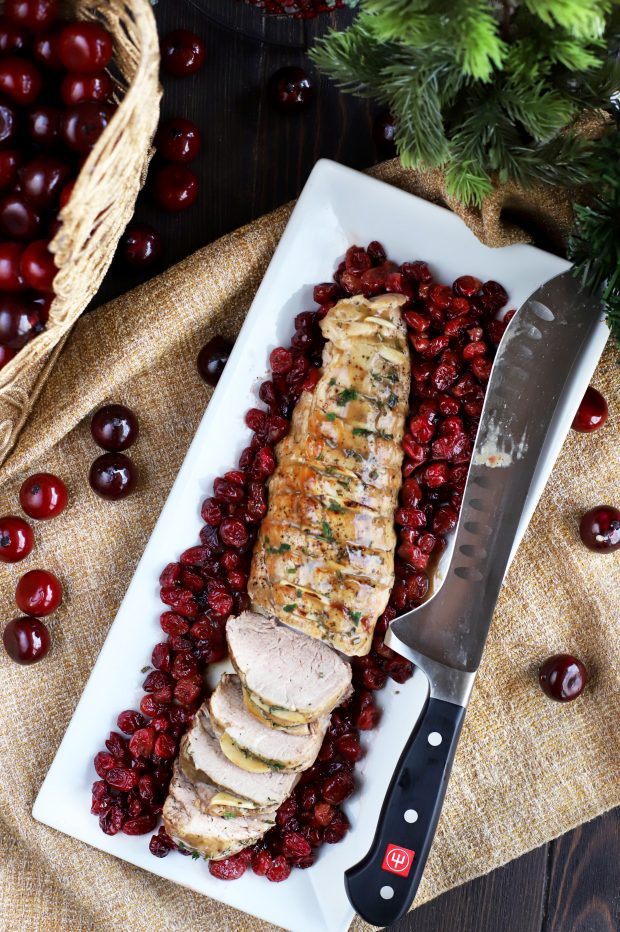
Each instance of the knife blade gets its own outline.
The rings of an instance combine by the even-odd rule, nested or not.
[[[413,661],[426,675],[430,685],[427,704],[399,759],[382,807],[374,840],[365,858],[345,872],[345,886],[351,903],[364,920],[378,926],[390,925],[406,913],[415,897],[435,832],[466,709],[520,521],[553,417],[581,355],[600,319],[600,298],[581,287],[570,269],[540,287],[522,305],[507,328],[493,364],[470,465],[452,552],[442,585],[423,605],[392,621],[386,643]]]

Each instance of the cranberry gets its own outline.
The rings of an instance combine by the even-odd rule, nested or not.
[[[602,505],[591,509],[582,516],[579,529],[582,542],[591,550],[604,553],[610,553],[620,548],[620,510],[612,506]]]
[[[10,103],[0,100],[0,142],[3,146],[14,142],[17,136],[18,130],[18,119],[16,109]]]
[[[29,203],[37,210],[46,209],[54,205],[70,175],[70,170],[65,161],[49,155],[39,155],[18,170],[19,178],[24,196]]]
[[[220,537],[223,543],[229,547],[242,547],[246,545],[248,541],[248,532],[243,522],[237,519],[225,518],[220,525]]]
[[[387,111],[379,114],[375,119],[373,126],[373,138],[378,149],[386,149],[393,150],[395,146],[396,136],[396,125],[394,117]]]
[[[43,570],[32,570],[25,574],[18,582],[16,589],[15,597],[18,608],[26,615],[35,615],[45,617],[57,609],[62,600],[62,587],[58,579],[50,572]]]
[[[94,415],[91,421],[91,433],[94,440],[102,449],[115,453],[128,449],[136,441],[139,431],[139,424],[136,415],[126,406],[119,404],[109,404],[99,409]]]
[[[161,235],[153,228],[145,224],[132,223],[126,229],[119,242],[118,253],[125,266],[130,269],[148,268],[157,264],[161,257],[162,251]]]
[[[33,143],[37,146],[43,149],[50,149],[56,145],[60,136],[60,128],[61,112],[57,107],[51,106],[39,106],[30,110],[28,114],[28,132]]]
[[[81,21],[67,25],[62,29],[58,42],[58,51],[62,64],[68,71],[86,74],[95,74],[105,69],[112,57],[113,51],[112,36],[98,23]]]
[[[480,291],[482,284],[480,280],[470,275],[463,275],[456,279],[453,285],[454,292],[458,295],[466,297],[472,297]]]
[[[8,56],[0,59],[0,92],[19,105],[28,105],[34,103],[40,93],[43,82],[40,70],[35,64],[24,58],[16,56]]]
[[[113,90],[112,80],[106,71],[101,73],[84,75],[76,74],[68,74],[63,78],[60,89],[61,97],[66,107],[90,101],[95,102],[105,102],[111,97]]]
[[[152,813],[139,816],[125,821],[122,826],[123,833],[129,835],[140,835],[149,833],[156,827],[158,819],[157,814]]]
[[[0,561],[7,563],[17,562],[28,556],[32,550],[34,543],[34,534],[29,525],[20,517],[8,515],[0,518]]]
[[[271,77],[268,84],[268,90],[270,98],[277,107],[287,112],[304,109],[311,103],[315,95],[315,89],[307,73],[301,68],[294,66],[286,66],[275,72]]]
[[[172,75],[178,77],[190,76],[200,70],[204,63],[205,55],[205,47],[201,38],[189,30],[178,29],[169,33],[161,40],[161,58],[163,67]]]
[[[115,501],[124,498],[134,490],[137,479],[135,468],[131,460],[122,453],[106,453],[96,459],[92,464],[89,475],[89,483],[94,492],[102,498]]]
[[[10,21],[4,16],[0,16],[0,53],[5,54],[14,51],[24,52],[27,48],[30,40],[27,31],[20,26]]]
[[[62,117],[60,127],[62,136],[68,147],[79,154],[84,155],[90,152],[109,123],[114,113],[114,108],[111,104],[89,101],[67,108]]]
[[[198,371],[202,379],[209,385],[213,387],[217,385],[233,347],[233,343],[222,336],[215,336],[205,344],[198,354],[197,361],[197,365]]]
[[[133,710],[125,710],[118,715],[117,724],[120,730],[126,734],[132,735],[140,728],[144,727],[148,720],[138,712]]]
[[[19,496],[20,504],[25,513],[32,518],[41,520],[53,518],[60,514],[67,505],[68,495],[66,487],[61,479],[50,473],[36,473],[25,480],[20,489]]]
[[[5,0],[4,9],[5,17],[16,25],[24,27],[32,32],[38,32],[47,28],[56,20],[58,13],[58,5],[57,0]]]
[[[24,245],[20,243],[8,242],[2,242],[0,245],[0,290],[8,292],[16,292],[23,291],[26,286],[20,271],[20,262],[24,249]]]
[[[153,195],[158,205],[163,209],[170,212],[176,212],[184,210],[193,205],[198,195],[198,180],[194,172],[186,166],[173,164],[160,167],[155,174],[153,181]]]
[[[0,190],[6,190],[11,187],[16,183],[18,175],[18,169],[22,161],[22,155],[16,150],[0,150]],[[2,107],[0,104],[0,134],[1,136],[2,116]]]
[[[59,45],[60,31],[57,27],[48,31],[39,33],[36,35],[33,47],[33,56],[37,63],[46,67],[54,71],[58,71],[63,68],[59,52]]]
[[[75,179],[66,184],[63,188],[60,193],[59,201],[59,205],[60,209],[64,208],[68,204],[73,192],[75,185]]]
[[[26,240],[30,241],[35,239],[41,230],[41,219],[39,215],[21,194],[10,194],[4,196],[0,201],[0,233],[9,239]]]
[[[244,858],[239,853],[230,857],[220,860],[209,860],[208,865],[210,874],[220,880],[236,880],[244,874],[247,868],[247,864]]]
[[[539,671],[539,681],[542,689],[549,698],[562,702],[570,701],[581,695],[589,679],[587,671],[583,663],[576,657],[566,654],[557,654],[548,658],[541,667]]]
[[[291,866],[283,855],[277,855],[273,860],[266,874],[267,879],[272,882],[281,882],[287,879],[291,872]]]
[[[39,291],[49,292],[53,290],[53,282],[58,270],[55,264],[53,255],[48,248],[48,242],[44,240],[39,240],[29,244],[23,252],[20,263],[20,271],[23,278],[30,287]]]
[[[48,630],[43,622],[36,618],[30,617],[15,618],[7,624],[3,632],[3,643],[6,651],[10,658],[20,664],[27,665],[37,662],[44,658],[48,653],[50,644],[50,638]]]
[[[608,407],[604,396],[590,385],[586,391],[577,411],[574,419],[572,423],[572,428],[577,431],[589,433],[598,429],[604,425],[607,419],[608,413]]]
[[[181,117],[173,117],[161,123],[155,138],[155,143],[160,155],[168,161],[184,163],[189,162],[196,158],[201,148],[201,135],[197,126],[190,121]]]
[[[354,792],[354,781],[352,775],[345,770],[336,773],[326,778],[321,787],[322,796],[325,801],[331,804],[339,804],[349,797]]]
[[[16,351],[10,348],[0,344],[0,370],[13,359],[16,354]]]

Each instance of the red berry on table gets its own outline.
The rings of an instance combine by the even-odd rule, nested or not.
[[[4,13],[8,20],[33,32],[38,32],[49,28],[57,18],[58,12],[58,5],[57,0],[5,0],[4,7]]]
[[[586,391],[577,411],[574,419],[572,423],[572,428],[579,432],[591,432],[597,430],[605,424],[608,416],[608,407],[604,396],[590,385]]]
[[[171,164],[158,168],[153,181],[153,195],[158,205],[165,210],[172,212],[182,211],[195,203],[198,193],[198,179],[192,170],[182,165]]]
[[[30,44],[30,38],[26,30],[10,21],[4,16],[0,16],[0,53],[5,54],[14,51],[24,52]]]
[[[41,229],[41,218],[38,212],[31,206],[22,194],[8,194],[0,199],[0,234],[8,239],[31,240],[36,238]]]
[[[395,145],[396,129],[395,119],[389,112],[385,111],[376,117],[373,126],[373,138],[376,146],[381,149],[394,149]]]
[[[0,143],[4,145],[10,144],[14,142],[17,136],[18,130],[18,118],[16,108],[12,106],[9,102],[0,100]]]
[[[60,128],[61,112],[59,108],[52,106],[38,106],[29,110],[28,117],[28,131],[31,139],[34,144],[43,149],[49,149],[55,146],[59,140]]]
[[[62,189],[60,193],[59,200],[59,208],[62,209],[68,204],[74,189],[76,181],[72,180],[65,185]]]
[[[0,92],[16,103],[22,105],[28,105],[34,103],[42,88],[43,82],[40,70],[35,64],[27,59],[16,56],[8,56],[0,60]]]
[[[8,656],[19,664],[28,665],[40,661],[47,655],[50,645],[50,637],[47,627],[39,619],[30,617],[15,618],[7,624],[3,632],[3,643]]]
[[[88,101],[83,103],[77,104],[67,109],[62,116],[60,125],[62,138],[70,149],[84,155],[90,152],[109,123],[115,111],[114,107],[109,103]]]
[[[45,617],[57,609],[62,600],[62,585],[55,575],[45,570],[37,569],[30,571],[20,578],[16,587],[15,598],[18,608],[26,615]]]
[[[12,187],[16,183],[18,169],[22,162],[22,155],[16,150],[6,149],[8,150],[0,150],[0,190],[6,190]]]
[[[23,195],[30,204],[38,210],[46,209],[53,206],[60,194],[71,173],[71,169],[63,160],[51,155],[39,155],[20,168],[18,173]]]
[[[53,290],[53,282],[58,270],[55,264],[53,255],[48,248],[48,240],[38,240],[29,244],[24,251],[20,264],[20,270],[24,279],[30,287],[38,291],[49,292]]]
[[[91,433],[94,440],[100,447],[109,452],[119,452],[128,448],[136,441],[139,431],[139,424],[136,415],[126,406],[119,404],[110,404],[99,409],[94,415],[91,421]]]
[[[181,117],[174,117],[163,121],[160,125],[155,138],[155,144],[161,156],[170,162],[189,162],[196,158],[201,148],[201,135],[197,126],[190,121]]]
[[[604,553],[610,553],[620,548],[620,509],[605,504],[591,509],[582,516],[579,529],[581,538],[586,547],[594,551]]]
[[[303,109],[311,103],[315,95],[315,89],[307,73],[301,68],[294,66],[286,66],[275,72],[269,80],[268,87],[269,96],[274,104],[280,109],[287,111],[294,111]]]
[[[33,56],[36,62],[51,70],[56,71],[62,70],[63,66],[60,58],[59,47],[60,29],[56,28],[48,31],[37,34],[33,47]]]
[[[60,91],[63,102],[67,107],[89,101],[98,102],[106,102],[110,97],[113,90],[113,82],[108,73],[103,71],[97,74],[91,75],[67,74],[62,81]]]
[[[23,291],[26,285],[20,271],[20,261],[25,247],[23,243],[8,242],[0,242],[0,291],[9,292],[16,292]]]
[[[13,359],[16,354],[16,350],[10,348],[0,344],[0,370]]]
[[[13,349],[20,349],[34,336],[44,328],[38,309],[30,306],[26,303],[15,299],[8,295],[0,295],[0,343],[8,346]]]
[[[121,453],[106,453],[95,460],[91,467],[89,475],[89,482],[94,492],[104,499],[117,500],[124,498],[134,490],[136,483],[136,472],[133,462],[128,457]]]
[[[179,77],[188,76],[197,72],[203,65],[205,57],[205,48],[202,39],[191,31],[182,29],[170,32],[161,40],[161,59],[164,69],[174,76]]]
[[[20,489],[19,496],[20,504],[25,513],[30,517],[39,520],[51,519],[59,515],[67,505],[68,495],[64,482],[58,477],[50,473],[41,472],[34,474],[25,480]]]
[[[162,246],[160,234],[153,228],[145,224],[131,223],[126,229],[119,242],[118,254],[125,266],[131,269],[147,268],[153,266],[160,260],[162,252]]]
[[[198,371],[202,379],[210,386],[215,387],[217,384],[227,362],[233,347],[233,343],[219,335],[214,337],[203,346],[198,355],[197,360],[197,365]]]
[[[32,550],[34,543],[34,535],[31,527],[20,517],[9,515],[0,518],[0,561],[7,563],[17,562],[28,556]]]
[[[588,673],[583,663],[576,657],[566,654],[559,654],[549,657],[539,669],[539,681],[542,689],[549,698],[562,702],[570,701],[580,696],[588,681]]]
[[[112,57],[113,51],[113,45],[112,38],[105,28],[94,22],[77,22],[65,26],[62,30],[58,42],[58,49],[60,58],[63,65],[68,71],[86,74],[95,74],[105,69]]]

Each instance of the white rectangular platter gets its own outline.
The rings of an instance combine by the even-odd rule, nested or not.
[[[346,806],[352,829],[341,844],[322,847],[317,863],[309,870],[295,871],[284,884],[274,885],[248,871],[238,882],[224,882],[211,877],[204,862],[172,855],[160,861],[148,852],[148,837],[105,836],[90,812],[90,789],[95,776],[91,761],[121,709],[138,707],[142,667],[149,662],[153,645],[160,640],[158,578],[162,568],[199,537],[201,500],[211,492],[213,478],[234,466],[250,435],[243,418],[247,409],[257,403],[257,387],[266,374],[270,349],[291,339],[295,314],[312,307],[312,284],[330,279],[337,263],[351,244],[366,245],[375,238],[383,243],[390,258],[398,262],[420,258],[429,262],[437,280],[448,283],[465,273],[502,282],[509,294],[509,307],[518,307],[533,290],[568,267],[566,261],[524,244],[494,250],[481,244],[456,214],[327,160],[318,162],[301,195],[248,314],[223,375],[194,438],[34,806],[33,815],[39,821],[160,876],[295,932],[344,932],[353,916],[343,885],[343,872],[367,853],[390,774],[426,699],[426,678],[418,672],[403,686],[391,682],[378,696],[384,712],[379,728],[365,737],[368,752],[358,768],[358,789]],[[607,338],[607,328],[601,322],[583,356],[547,439],[545,460],[537,476],[519,535],[525,530]]]

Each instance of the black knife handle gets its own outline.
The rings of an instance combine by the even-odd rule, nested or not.
[[[376,926],[389,926],[406,914],[414,898],[422,876],[441,810],[448,780],[465,713],[464,707],[431,697],[422,716],[404,749],[389,786],[379,818],[377,830],[370,851],[360,862],[345,872],[345,886],[351,904],[363,919]]]

